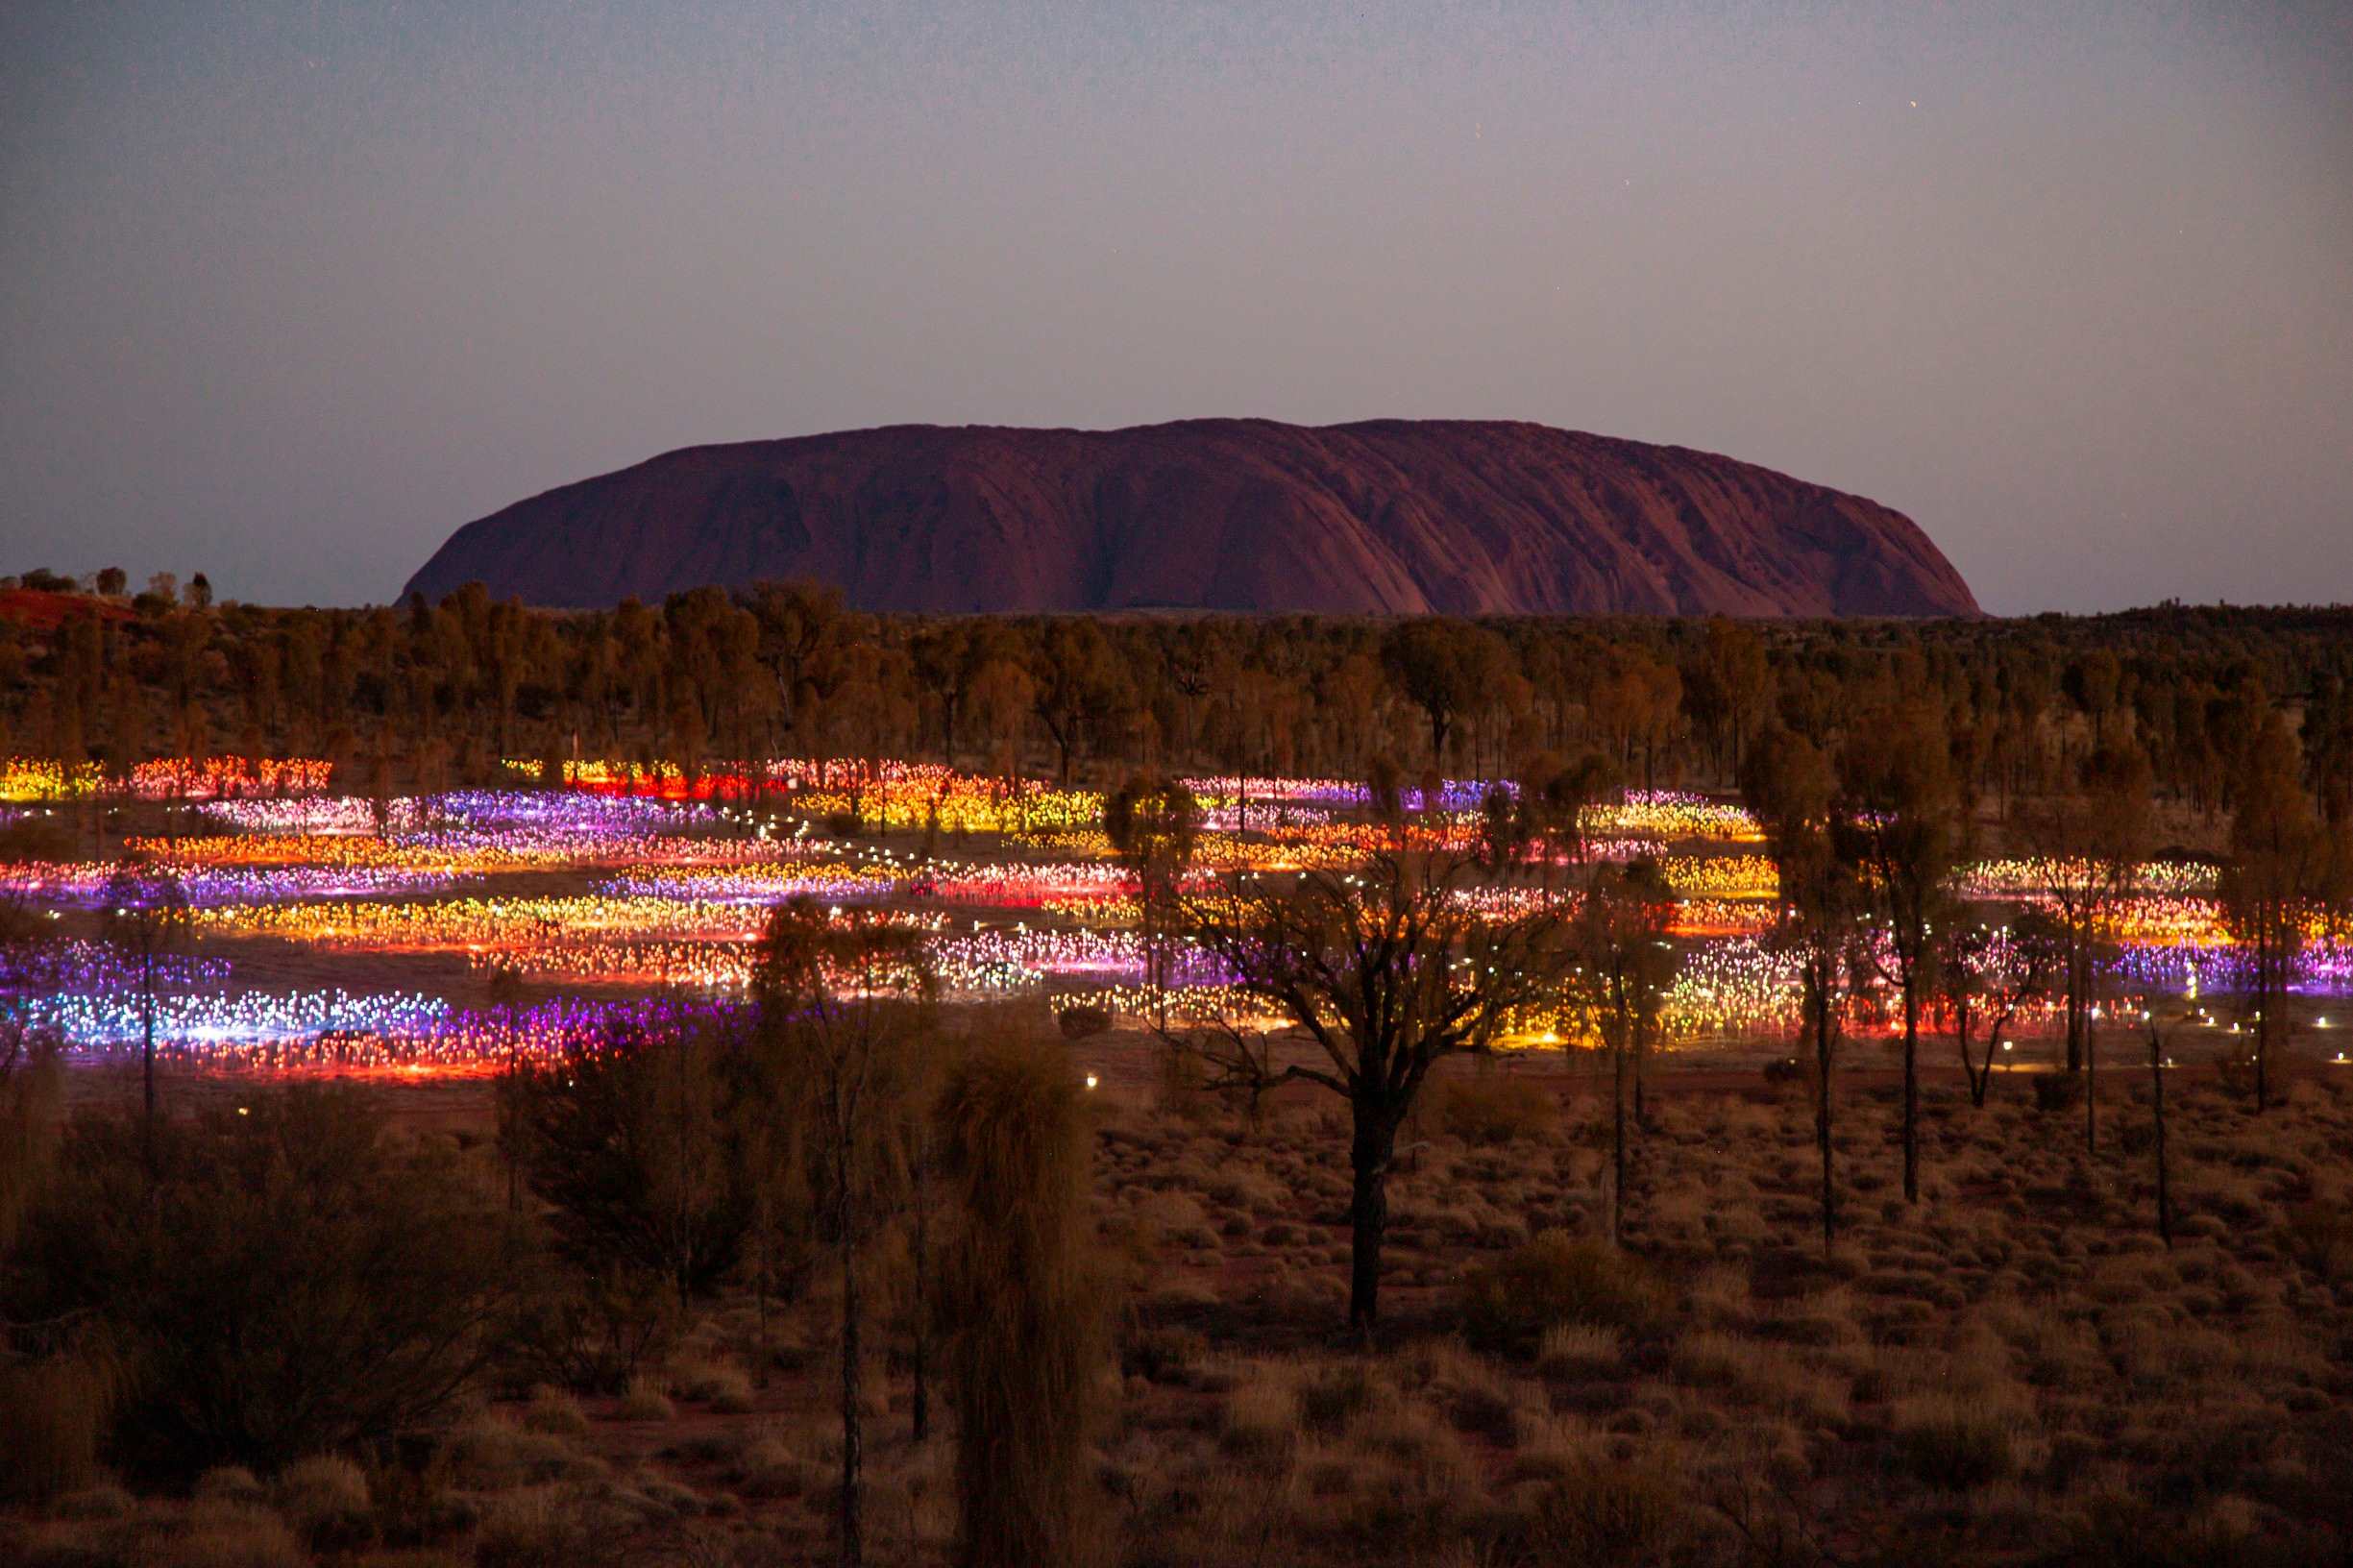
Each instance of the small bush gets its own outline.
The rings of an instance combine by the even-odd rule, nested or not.
[[[680,1367],[673,1383],[679,1396],[691,1401],[707,1404],[719,1413],[746,1413],[753,1408],[754,1392],[750,1378],[742,1369],[731,1364],[716,1362],[695,1362]]]
[[[2325,1281],[2336,1282],[2353,1271],[2353,1213],[2345,1205],[2320,1199],[2291,1207],[2280,1228],[2281,1242],[2288,1255],[2304,1268]]]
[[[1566,1563],[1661,1563],[1675,1560],[1696,1532],[1687,1479],[1660,1463],[1635,1465],[1586,1458],[1573,1463],[1569,1473],[1543,1489],[1535,1498],[1526,1529],[1527,1544],[1532,1560]]]
[[[275,1490],[277,1506],[297,1533],[314,1547],[354,1544],[370,1534],[372,1501],[366,1475],[352,1461],[335,1456],[316,1456],[297,1461],[280,1474]]]
[[[560,1388],[543,1386],[534,1390],[520,1415],[525,1431],[545,1434],[564,1436],[584,1435],[589,1430],[589,1422],[577,1403]]]
[[[576,1564],[603,1559],[598,1540],[579,1512],[562,1506],[544,1489],[499,1498],[487,1509],[476,1537],[475,1559],[478,1568],[572,1568]]]
[[[1598,1242],[1574,1240],[1561,1232],[1547,1232],[1502,1258],[1474,1267],[1465,1278],[1458,1304],[1465,1337],[1477,1348],[1517,1355],[1533,1354],[1545,1330],[1575,1323],[1629,1331],[1652,1322],[1663,1309],[1663,1293],[1642,1265]]]
[[[2031,1079],[2036,1109],[2044,1114],[2055,1114],[2080,1108],[2085,1094],[2083,1075],[2076,1072],[2055,1070],[2035,1073]]]
[[[270,1494],[250,1469],[239,1464],[214,1467],[199,1477],[192,1490],[192,1496],[199,1500],[253,1505],[266,1504]]]
[[[141,1542],[137,1560],[156,1568],[304,1568],[311,1559],[287,1525],[274,1513],[249,1506],[215,1502],[199,1502],[168,1531]]]
[[[0,1316],[22,1323],[95,1317],[135,1372],[115,1401],[106,1447],[111,1460],[131,1471],[180,1479],[226,1461],[268,1466],[429,1425],[469,1385],[493,1350],[487,1329],[509,1298],[505,1224],[446,1145],[396,1139],[364,1091],[340,1086],[306,1085],[253,1093],[242,1107],[158,1124],[155,1181],[137,1117],[85,1114],[68,1127],[57,1174],[29,1214],[0,1282]],[[85,1383],[77,1401],[95,1400],[100,1384]]]
[[[646,1368],[659,1362],[678,1341],[679,1324],[675,1293],[657,1278],[631,1270],[592,1278],[557,1277],[520,1318],[506,1347],[505,1369],[522,1384],[549,1383],[585,1393],[610,1393],[628,1386]]]
[[[1075,1041],[1102,1034],[1112,1027],[1113,1019],[1111,1014],[1102,1008],[1088,1006],[1071,1006],[1057,1013],[1057,1024],[1065,1038]]]
[[[1275,1459],[1287,1455],[1297,1440],[1300,1424],[1300,1404],[1289,1389],[1263,1380],[1243,1384],[1233,1393],[1225,1407],[1221,1447],[1230,1455],[1253,1460]]]
[[[103,1482],[58,1497],[50,1510],[53,1516],[61,1519],[82,1521],[103,1521],[128,1518],[136,1511],[136,1501],[127,1489],[111,1482]]]
[[[1123,1374],[1142,1377],[1154,1383],[1179,1383],[1206,1352],[1206,1342],[1199,1333],[1179,1327],[1158,1327],[1140,1330],[1128,1335],[1121,1347],[1121,1367]]]
[[[1623,1361],[1623,1334],[1618,1328],[1597,1324],[1564,1324],[1546,1329],[1541,1335],[1537,1358],[1538,1370],[1547,1376],[1566,1378],[1594,1376],[1619,1369]]]
[[[1444,1084],[1438,1106],[1440,1129],[1472,1145],[1498,1145],[1538,1136],[1549,1130],[1558,1118],[1558,1105],[1553,1096],[1535,1083],[1513,1077],[1483,1077]]]
[[[739,1496],[754,1499],[779,1499],[800,1496],[817,1490],[818,1479],[815,1467],[784,1442],[776,1437],[758,1438],[744,1448],[730,1468],[730,1478]]]
[[[0,1411],[5,1411],[6,1441],[0,1443],[0,1498],[41,1502],[87,1484],[95,1473],[97,1453],[116,1397],[112,1369],[90,1358],[61,1355],[0,1368]]]
[[[1901,1468],[1924,1484],[1960,1490],[2008,1478],[2016,1467],[2012,1422],[1998,1410],[1942,1395],[1928,1395],[1900,1405],[1895,1412],[1895,1451]]]
[[[630,1382],[621,1397],[615,1412],[623,1420],[666,1422],[674,1418],[676,1408],[658,1384],[643,1377]]]
[[[1327,1435],[1339,1432],[1359,1413],[1373,1405],[1378,1387],[1365,1364],[1357,1360],[1325,1368],[1301,1382],[1295,1392],[1301,1419],[1311,1431]]]

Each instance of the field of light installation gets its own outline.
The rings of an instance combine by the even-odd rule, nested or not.
[[[1230,972],[1180,932],[1140,932],[1140,879],[1103,833],[1104,795],[917,764],[781,759],[755,779],[578,764],[560,785],[517,763],[515,786],[376,800],[338,793],[325,762],[226,759],[143,766],[119,787],[22,762],[0,773],[10,818],[54,855],[0,865],[0,893],[44,922],[45,936],[12,952],[6,983],[30,1026],[58,1034],[77,1069],[131,1063],[148,1043],[175,1070],[478,1077],[592,1040],[616,1017],[740,1005],[767,911],[787,900],[810,899],[838,923],[886,923],[918,934],[912,966],[944,1004],[1030,1001],[1109,1023],[1088,1061],[1100,1079],[1148,1080],[1151,1033],[1170,1018],[1237,1019],[1276,1034],[1282,1024],[1235,994]],[[1659,1068],[1749,1066],[1791,1052],[1802,1022],[1796,958],[1776,941],[1777,876],[1754,817],[1730,799],[1640,790],[1583,811],[1573,842],[1491,845],[1488,802],[1513,785],[1449,779],[1432,799],[1409,786],[1385,821],[1364,785],[1327,778],[1189,778],[1201,823],[1172,894],[1211,896],[1231,878],[1281,881],[1310,868],[1346,872],[1384,853],[1468,869],[1452,895],[1496,920],[1577,909],[1591,864],[1653,860],[1677,902],[1665,929],[1675,956],[1650,1042]],[[2011,921],[2084,888],[2100,952],[2085,1002],[2132,1047],[2147,1012],[2166,1017],[2169,1057],[2204,1066],[2243,1053],[2247,964],[2218,905],[2214,864],[2186,858],[2136,863],[2111,887],[2081,865],[2027,859],[1978,860],[1954,871],[1955,919],[1985,928],[1991,983],[2022,964],[2003,944]],[[2329,1004],[2353,987],[2353,943],[2313,913],[2290,980],[2297,1052],[2330,1059]],[[1542,1069],[1599,1041],[1589,1014],[1565,988],[1558,1002],[1519,1008],[1492,1043]],[[2049,1066],[2066,999],[2047,975],[2024,986],[1991,1043],[2005,1069]],[[1841,1004],[1857,1068],[1888,1065],[1869,1050],[1901,1026],[1887,965],[1865,955],[1865,976]],[[110,900],[174,905],[172,939],[153,963],[107,939]],[[1929,1030],[1951,1033],[1949,1001],[1926,1009]]]

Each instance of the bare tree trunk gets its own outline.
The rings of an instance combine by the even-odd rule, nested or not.
[[[2087,1152],[2096,1152],[2096,1030],[2087,1017],[2083,1042],[2083,1064],[2085,1075],[2085,1086]]]
[[[1620,1019],[1621,1032],[1614,1057],[1613,1092],[1613,1130],[1612,1244],[1622,1246],[1627,1158],[1628,1044],[1625,1034],[1625,1020]]]
[[[2272,1005],[2276,961],[2268,929],[2258,941],[2256,957],[2257,999],[2254,1088],[2256,1112],[2261,1115],[2268,1105],[2267,1083],[2267,1057],[2275,1009]]]
[[[142,1139],[143,1158],[151,1186],[159,1174],[157,1143],[158,1091],[156,1083],[153,959],[151,954],[143,954],[141,962],[141,994],[143,1113]]]
[[[2154,1122],[2155,1195],[2159,1236],[2169,1250],[2173,1243],[2170,1217],[2168,1155],[2167,1151],[2162,1048],[2157,1025],[2152,1017],[2149,1026],[2149,1044]]]
[[[1632,1055],[1632,1091],[1634,1119],[1637,1129],[1647,1129],[1649,1125],[1645,1089],[1644,1059],[1646,1042],[1638,1020],[1630,1020],[1629,1031]]]
[[[843,1298],[841,1409],[843,1425],[843,1443],[839,1519],[839,1562],[842,1568],[861,1568],[863,1561],[861,1491],[863,1449],[861,1409],[861,1307],[854,1243],[850,1227],[852,1203],[846,1189],[837,1202],[843,1274]]]
[[[1819,992],[1813,1000],[1816,1022],[1817,1085],[1817,1139],[1821,1167],[1821,1203],[1825,1254],[1827,1258],[1834,1249],[1835,1220],[1831,1096],[1833,1059],[1832,1019],[1829,998]]]
[[[1383,1113],[1361,1105],[1357,1108],[1352,1151],[1353,1188],[1351,1212],[1352,1242],[1349,1327],[1368,1342],[1377,1322],[1381,1254],[1386,1220],[1385,1186],[1393,1155],[1395,1131],[1393,1122]]]
[[[913,1315],[911,1433],[913,1442],[921,1443],[928,1435],[929,1417],[928,1357],[930,1334],[926,1279],[928,1271],[927,1170],[919,1164],[912,1183],[913,1229],[912,1242],[915,1302]]]
[[[1918,1005],[1916,982],[1907,970],[1903,988],[1904,1029],[1901,1139],[1902,1143],[1904,1194],[1907,1204],[1917,1204],[1919,1197],[1918,1154],[1918,1083],[1917,1061],[1918,1038]]]

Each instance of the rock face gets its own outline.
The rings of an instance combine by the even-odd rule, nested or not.
[[[1880,504],[1717,455],[1516,423],[1387,421],[1311,429],[1253,420],[1203,420],[1115,430],[903,427],[683,450],[529,499],[459,529],[406,585],[432,598],[478,579],[498,595],[553,606],[597,606],[704,585],[800,576],[837,583],[852,604],[870,610],[945,612],[1167,608],[1358,613],[1722,613],[1744,616],[1975,615],[1967,584],[1917,526]]]

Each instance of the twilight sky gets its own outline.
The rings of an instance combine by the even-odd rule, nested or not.
[[[910,421],[1109,426],[1216,413],[1323,423],[1368,417],[1510,417],[1718,451],[1875,498],[1919,520],[1995,612],[2098,609],[2162,600],[2353,600],[2353,4],[1979,3],[1853,6],[1188,3],[609,3],[11,0],[0,8],[0,569],[208,571],[224,597],[323,603],[385,600],[453,527],[521,497],[684,445]]]

